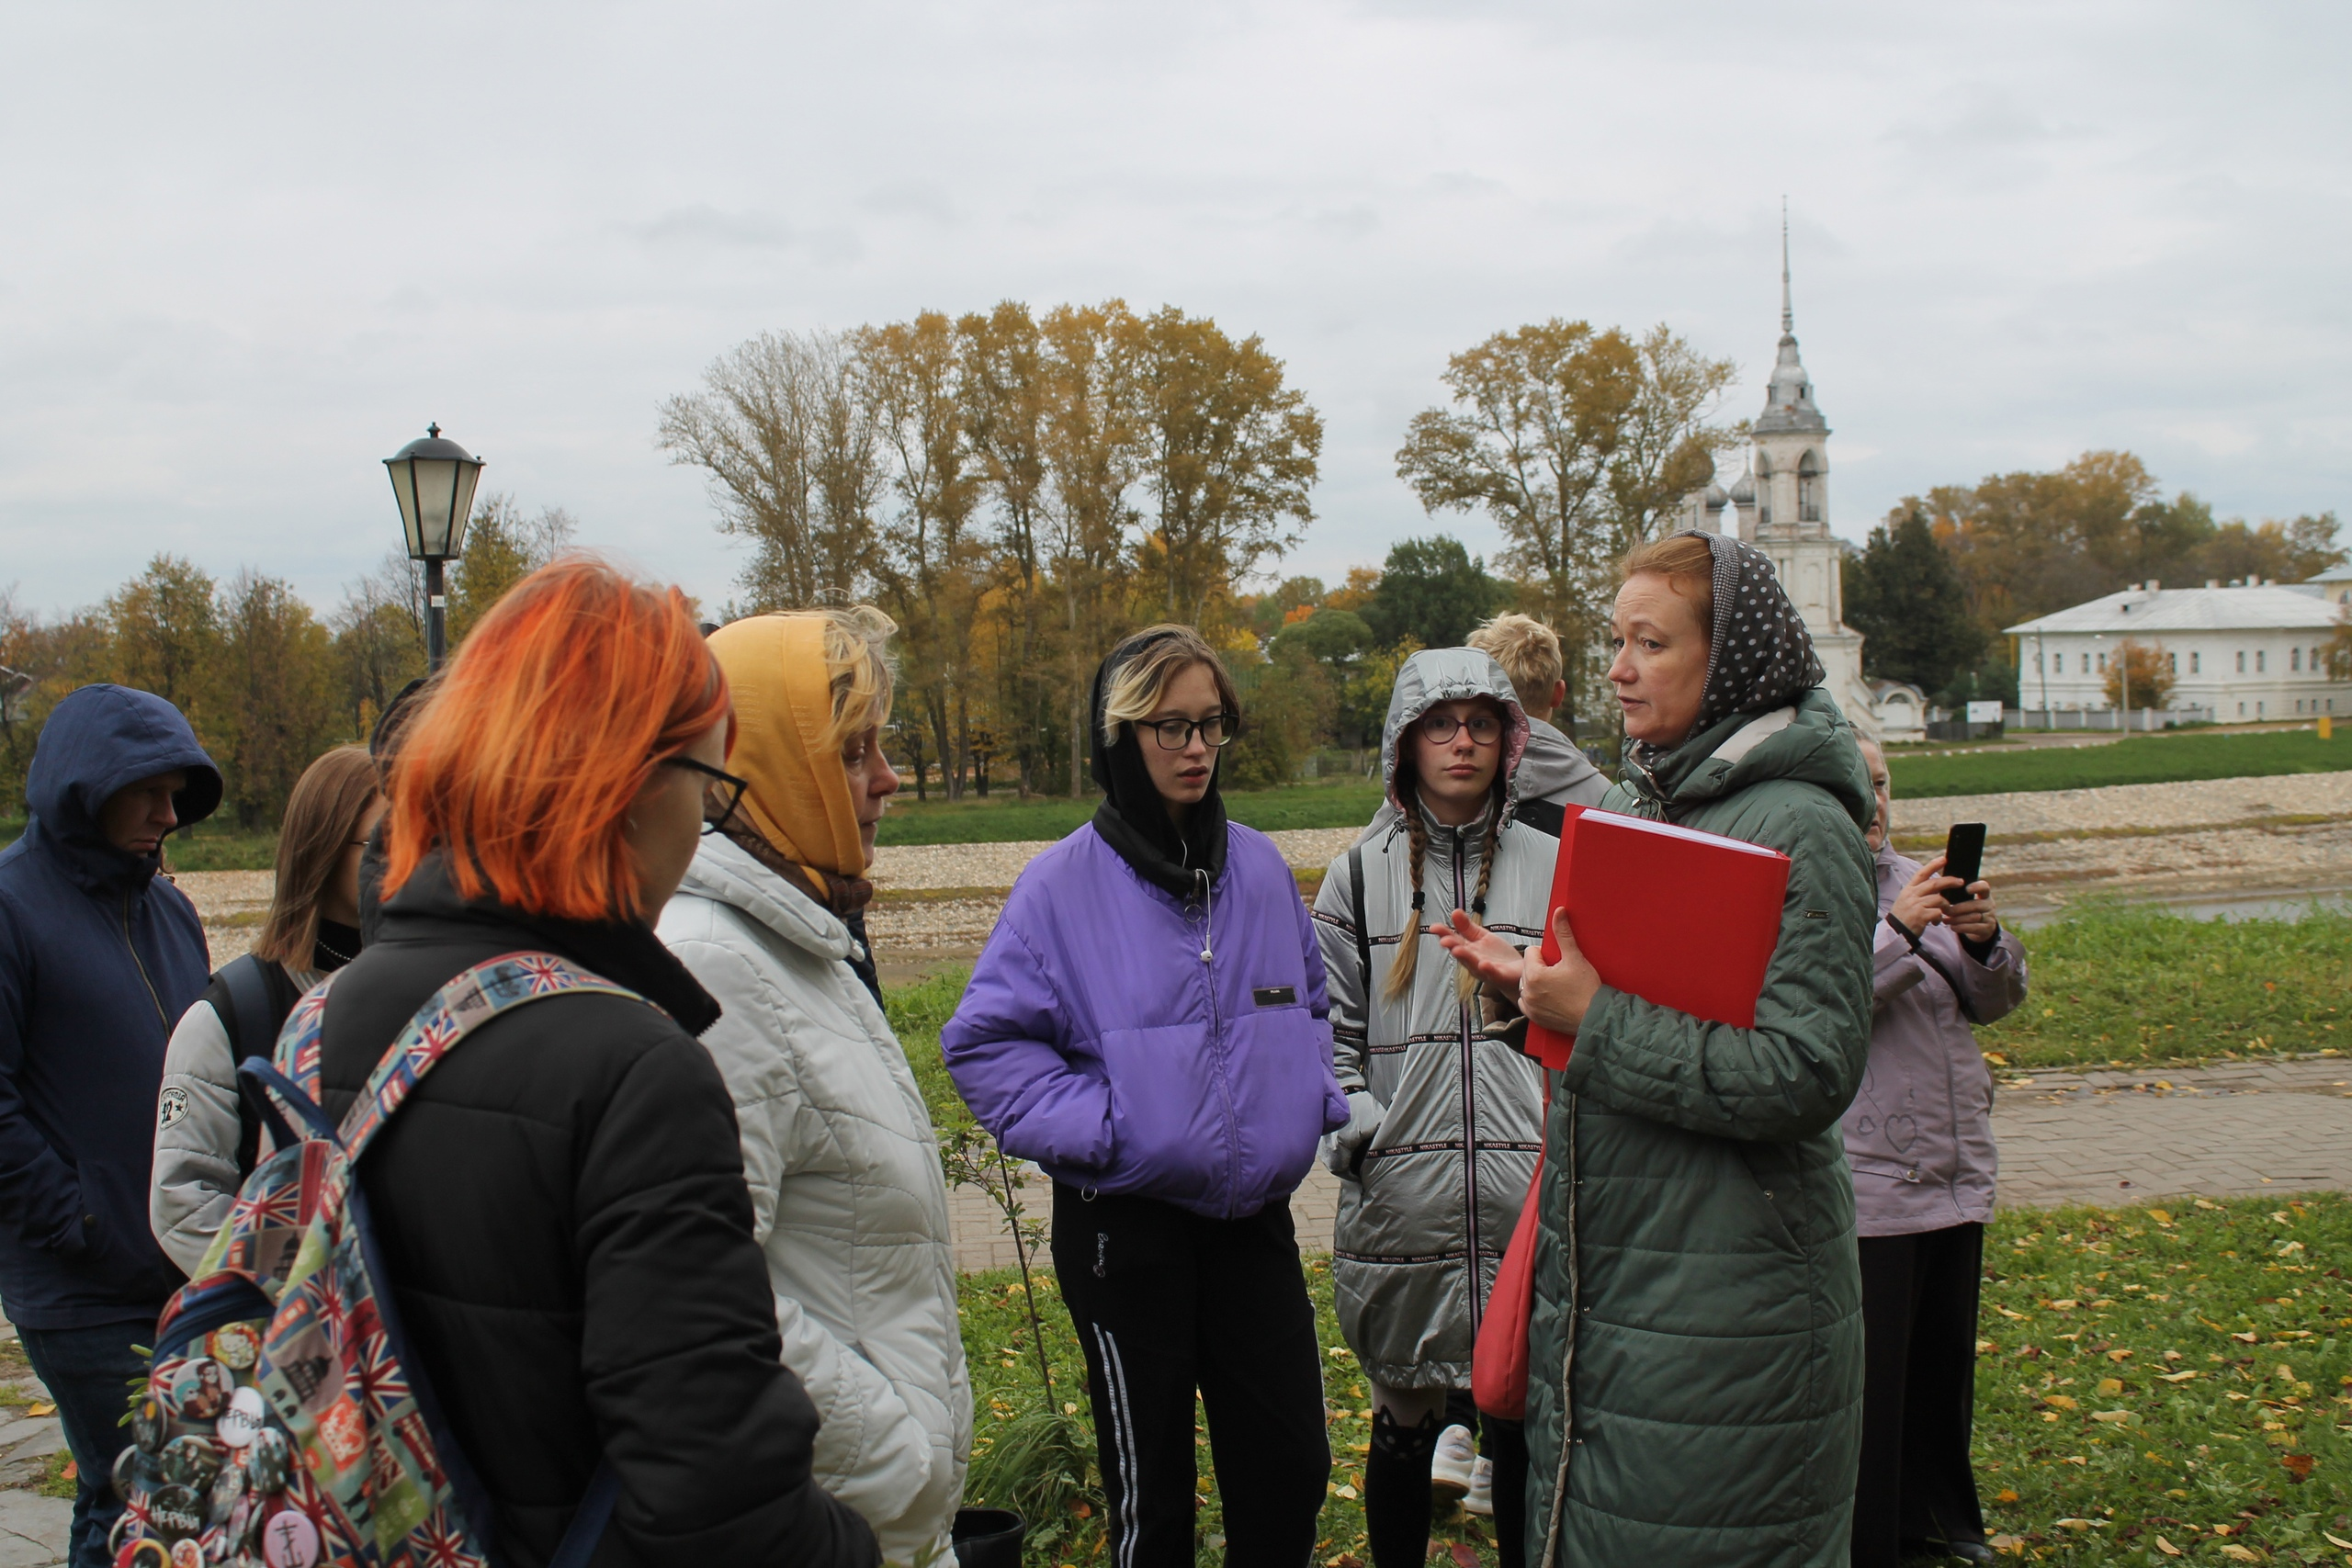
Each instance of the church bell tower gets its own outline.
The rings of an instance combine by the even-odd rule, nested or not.
[[[1781,583],[1801,613],[1827,675],[1825,683],[1860,734],[1875,739],[1879,732],[1870,689],[1861,673],[1861,636],[1842,623],[1841,544],[1828,530],[1826,439],[1830,434],[1800,355],[1793,322],[1787,220],[1784,207],[1781,330],[1764,410],[1753,423],[1747,469],[1726,495],[1714,487],[1690,508],[1693,525],[1717,532],[1727,502],[1740,536],[1770,558]]]

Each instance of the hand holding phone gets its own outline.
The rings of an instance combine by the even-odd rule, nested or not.
[[[1944,893],[1947,905],[1969,901],[1969,886],[1980,879],[1986,829],[1984,822],[1952,824],[1949,831],[1941,875],[1960,879],[1960,886]]]

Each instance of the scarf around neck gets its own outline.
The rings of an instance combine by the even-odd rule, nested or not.
[[[1102,662],[1094,677],[1091,705],[1091,777],[1104,793],[1091,821],[1097,834],[1142,877],[1179,898],[1197,897],[1201,892],[1200,873],[1212,884],[1221,876],[1227,850],[1227,819],[1215,759],[1208,791],[1187,813],[1181,829],[1172,819],[1148,771],[1136,726],[1127,724],[1116,743],[1104,740],[1104,706],[1119,669],[1152,646],[1159,638],[1139,635],[1122,643]]]

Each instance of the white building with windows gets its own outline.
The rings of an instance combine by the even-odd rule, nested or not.
[[[1785,226],[1782,326],[1765,409],[1754,423],[1747,469],[1728,492],[1717,482],[1688,498],[1684,525],[1720,535],[1730,509],[1738,537],[1755,546],[1771,560],[1781,584],[1800,611],[1826,674],[1825,684],[1860,735],[1880,738],[1879,708],[1871,683],[1861,675],[1862,635],[1842,623],[1842,547],[1828,526],[1826,441],[1830,432],[1818,407],[1793,334]]]
[[[2352,563],[2332,569],[2306,581],[2301,591],[2315,593],[2339,608],[2338,615],[2346,613],[2344,607],[2352,606]]]
[[[2222,723],[2352,713],[2352,684],[2327,679],[2325,649],[2335,631],[2340,606],[2298,584],[2165,589],[2151,581],[2004,629],[2016,642],[2022,705],[2028,709],[2108,709],[2117,705],[2105,688],[2125,645],[2154,649],[2174,678],[2171,706],[2210,709]],[[2129,706],[2154,705],[2134,695]]]

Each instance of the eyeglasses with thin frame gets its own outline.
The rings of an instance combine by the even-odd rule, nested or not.
[[[662,759],[662,764],[674,766],[705,775],[703,835],[707,836],[721,830],[730,819],[749,786],[749,781],[682,755]]]
[[[1153,732],[1159,747],[1165,750],[1181,751],[1190,745],[1193,735],[1197,732],[1209,748],[1221,748],[1237,737],[1239,726],[1238,716],[1218,712],[1196,721],[1177,717],[1155,721],[1138,721],[1138,728]]]
[[[1466,727],[1475,745],[1487,746],[1497,744],[1502,732],[1502,722],[1492,714],[1481,711],[1474,713],[1465,720],[1453,715],[1434,712],[1425,715],[1419,722],[1419,732],[1430,743],[1442,745],[1451,742],[1459,729]]]

